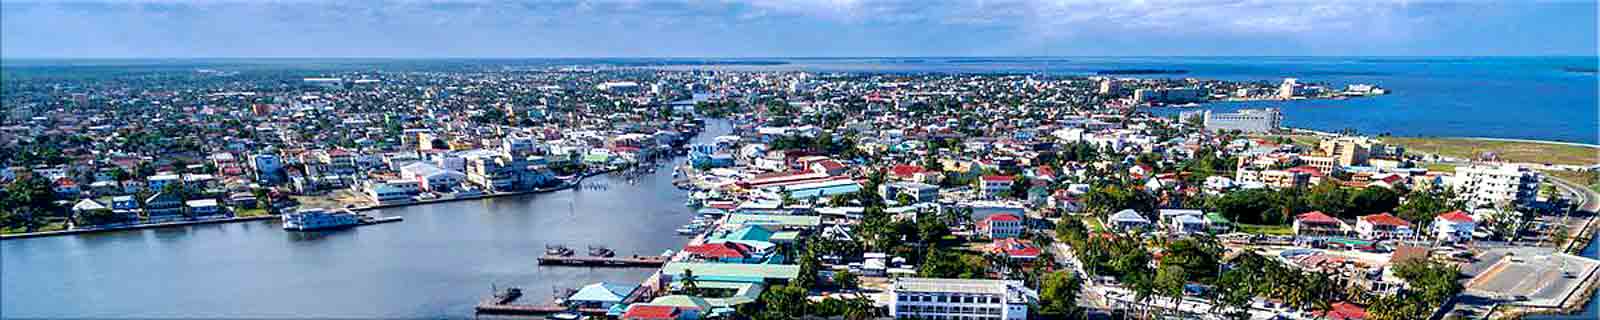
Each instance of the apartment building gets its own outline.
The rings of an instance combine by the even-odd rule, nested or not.
[[[1000,319],[1015,320],[1028,319],[1028,302],[1037,300],[1037,294],[1026,288],[1021,281],[1012,280],[964,279],[898,278],[890,291],[892,298],[889,302],[890,315],[896,319],[919,319],[942,320],[973,319]]]

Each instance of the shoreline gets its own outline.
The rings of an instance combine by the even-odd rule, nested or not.
[[[105,228],[93,228],[7,234],[0,235],[0,240],[24,239],[46,237],[136,230],[196,225],[230,223],[280,219],[279,215],[269,215],[258,216],[154,223],[130,225]],[[540,189],[485,194],[467,197],[444,199],[434,199],[397,204],[364,206],[348,208],[352,211],[368,211],[372,210],[463,201],[555,192],[574,188],[586,178],[618,171],[623,168],[616,168],[583,175],[574,182],[555,187]]]

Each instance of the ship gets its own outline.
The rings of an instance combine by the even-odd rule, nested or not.
[[[282,226],[284,230],[295,231],[309,231],[344,228],[355,226],[361,224],[361,216],[346,209],[335,211],[318,208],[299,209],[293,213],[283,214],[282,219]]]

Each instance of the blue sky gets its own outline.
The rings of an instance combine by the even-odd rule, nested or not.
[[[57,1],[37,2],[0,0],[0,55],[9,58],[36,57],[698,57],[1201,55],[1596,55],[1596,1],[1543,2],[1330,0],[1326,1],[973,1],[951,0],[891,1],[810,0],[716,1],[560,1],[524,2],[454,1],[149,1],[115,2]]]

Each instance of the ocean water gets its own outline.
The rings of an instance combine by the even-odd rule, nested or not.
[[[1270,101],[1208,104],[1204,107],[1224,111],[1245,108],[1278,107],[1285,111],[1287,126],[1333,131],[1349,128],[1362,133],[1419,136],[1479,137],[1546,140],[1596,144],[1600,139],[1600,106],[1597,102],[1597,57],[1108,57],[1042,57],[1026,58],[763,58],[760,63],[692,64],[660,67],[665,69],[798,70],[821,72],[967,73],[1020,73],[1070,75],[1091,75],[1098,71],[1125,69],[1183,70],[1187,73],[1119,77],[1166,77],[1278,82],[1287,76],[1340,88],[1353,83],[1375,84],[1390,90],[1389,96],[1336,100]]]

